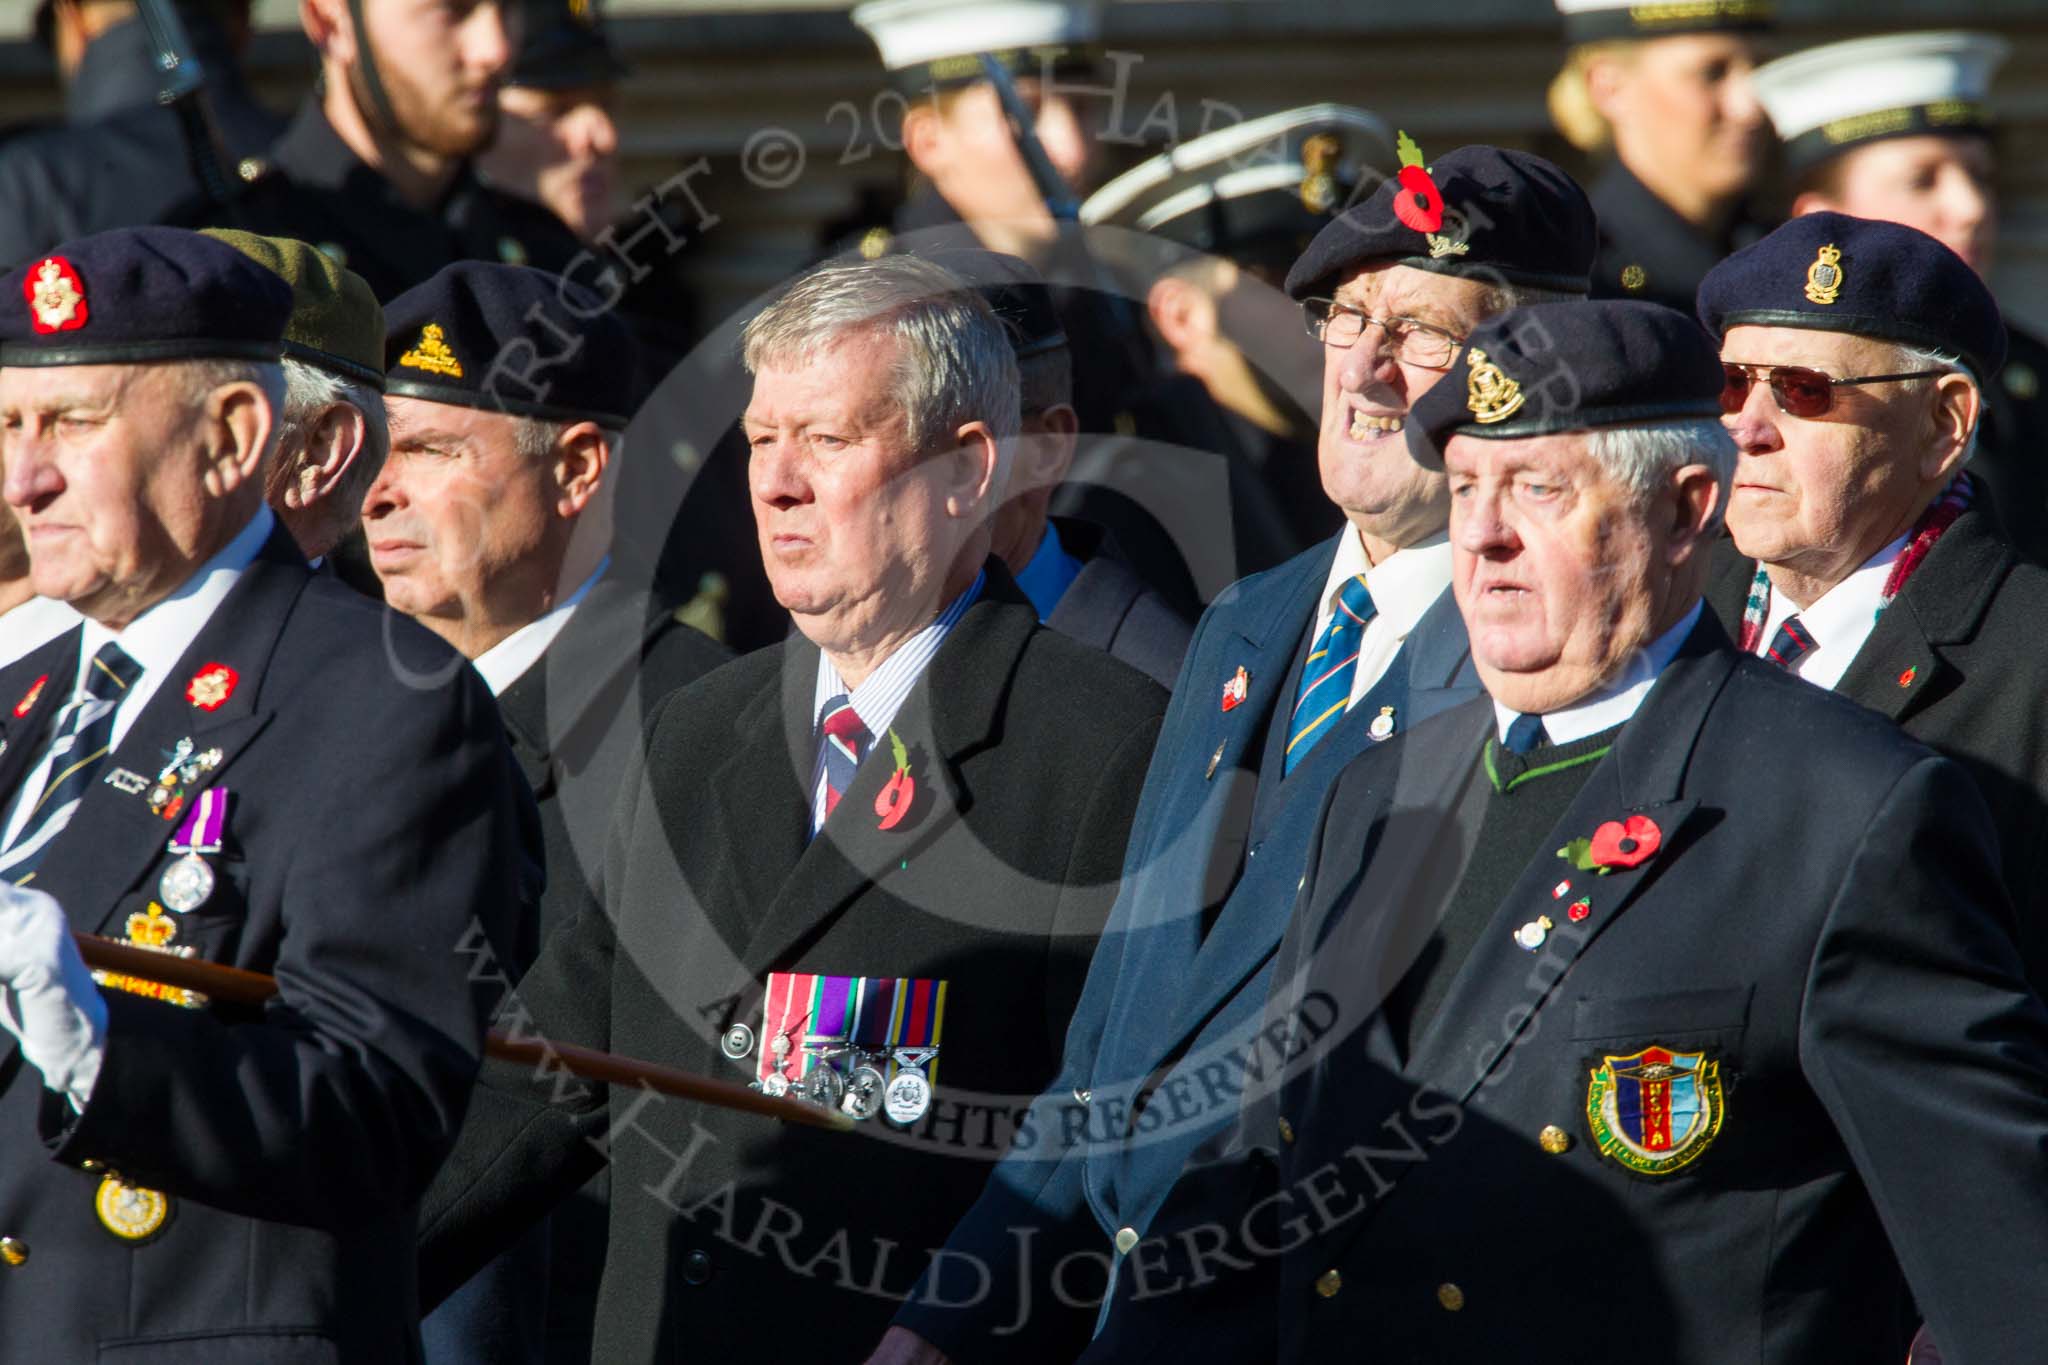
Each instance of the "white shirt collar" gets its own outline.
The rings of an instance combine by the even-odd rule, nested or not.
[[[1784,620],[1796,614],[1816,644],[1792,670],[1803,679],[1829,689],[1837,685],[1875,626],[1884,588],[1894,564],[1909,542],[1910,533],[1896,538],[1804,610],[1797,607],[1784,593],[1774,590],[1758,646],[1759,655],[1766,652]]]
[[[0,668],[10,664],[37,650],[81,622],[78,614],[63,602],[41,597],[33,597],[6,612],[0,612]]]
[[[1377,619],[1384,619],[1399,637],[1405,637],[1436,601],[1450,581],[1452,553],[1445,531],[1403,548],[1376,565],[1370,564],[1357,528],[1346,524],[1319,602],[1314,634],[1318,636],[1332,614],[1344,584],[1363,573],[1374,604]]]
[[[1543,730],[1553,745],[1568,744],[1622,724],[1634,715],[1662,672],[1676,656],[1701,616],[1704,603],[1698,600],[1679,622],[1631,657],[1614,680],[1583,699],[1542,715]],[[1520,714],[1496,700],[1494,704],[1498,737],[1505,743],[1509,727]]]
[[[85,672],[94,656],[107,642],[114,642],[143,669],[140,677],[123,695],[115,717],[112,742],[116,747],[263,547],[277,525],[270,507],[262,505],[250,523],[168,597],[149,608],[118,633],[92,620],[83,621],[80,657],[72,685],[74,697],[84,686]],[[236,660],[218,661],[236,667]]]
[[[495,696],[500,695],[539,661],[609,566],[607,555],[577,589],[542,616],[513,632],[474,660],[472,664]]]

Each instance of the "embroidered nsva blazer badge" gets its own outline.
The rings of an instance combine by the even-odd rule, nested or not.
[[[1681,1053],[1653,1045],[1629,1056],[1607,1056],[1590,1074],[1587,1113],[1591,1136],[1603,1154],[1631,1171],[1648,1176],[1667,1176],[1698,1160],[1719,1134],[1725,1111],[1718,1061],[1707,1060],[1704,1052]]]

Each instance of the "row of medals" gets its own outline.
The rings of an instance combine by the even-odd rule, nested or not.
[[[909,1047],[892,1049],[898,1072],[892,1080],[887,1074],[892,1051],[836,1041],[806,1042],[801,1047],[813,1060],[801,1078],[793,1083],[779,1072],[750,1082],[750,1087],[773,1097],[795,1098],[844,1113],[857,1120],[868,1120],[879,1114],[895,1125],[909,1127],[921,1119],[930,1108],[934,1089],[923,1067],[937,1055],[936,1047]],[[746,1024],[735,1024],[721,1038],[721,1049],[730,1060],[743,1061],[754,1051],[755,1033]],[[780,1065],[794,1046],[786,1034],[770,1039],[770,1051]]]
[[[128,1184],[112,1173],[104,1176],[95,1194],[95,1211],[104,1227],[124,1241],[139,1242],[153,1238],[168,1221],[171,1210],[169,1197],[161,1192]],[[203,906],[216,888],[214,868],[195,850],[187,850],[166,869],[159,881],[159,899],[164,907],[178,914],[187,914]],[[196,755],[191,739],[180,739],[170,761],[146,796],[152,812],[163,816],[183,785],[191,784],[221,761],[222,754],[216,748]],[[161,950],[191,955],[192,947],[172,948],[164,944]]]

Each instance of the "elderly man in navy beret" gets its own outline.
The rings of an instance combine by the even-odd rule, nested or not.
[[[2048,573],[2019,557],[1970,465],[2007,342],[1995,298],[1968,264],[1942,243],[1910,227],[1818,212],[1795,220],[1710,272],[1700,292],[1700,315],[1720,339],[1726,371],[1725,420],[1741,451],[1726,513],[1735,552],[1723,554],[1709,598],[1741,645],[1807,681],[1889,715],[1914,737],[1961,762],[1977,781],[1997,819],[2005,875],[2032,981],[2048,988],[2048,879],[2039,875],[2038,852],[2048,841],[2048,729],[2038,722],[2039,697],[2048,692],[2048,655],[2040,647],[2041,622],[2048,619]]]
[[[1418,461],[1448,470],[1456,596],[1488,694],[1351,763],[1331,787],[1275,974],[1269,1020],[1330,1019],[1252,1103],[1226,1152],[1186,1180],[1191,1195],[1146,1261],[1158,1335],[1107,1359],[1328,1361],[1363,1343],[1390,1360],[1791,1362],[1904,1359],[1906,1285],[1962,1360],[2041,1360],[2048,1324],[2021,1304],[2048,1249],[2048,1013],[2024,984],[1988,810],[1965,771],[1882,721],[1739,651],[1701,599],[1735,445],[1715,418],[1723,378],[1713,341],[1688,317],[1654,304],[1620,301],[1523,309],[1477,330],[1457,356],[1458,379],[1425,395],[1409,424]],[[1236,1262],[1271,1265],[1266,1296],[1205,1315],[1203,1286]]]
[[[1243,1074],[1226,1057],[1260,1055],[1258,1011],[1314,814],[1330,781],[1349,758],[1477,692],[1450,584],[1444,475],[1416,464],[1401,436],[1411,405],[1441,382],[1456,384],[1456,346],[1482,320],[1522,301],[1583,296],[1597,239],[1590,205],[1571,178],[1540,157],[1483,146],[1458,148],[1425,167],[1412,141],[1402,141],[1415,163],[1322,229],[1286,279],[1325,358],[1319,450],[1323,488],[1347,519],[1339,535],[1222,593],[1199,623],[1146,784],[1145,811],[1125,860],[1125,887],[1068,1038],[1062,1076],[1039,1100],[1039,1130],[1058,1137],[1007,1159],[876,1357],[881,1362],[940,1358],[1044,1360],[1079,1345],[1047,1339],[1062,1300],[1095,1290],[1059,1267],[1069,1255],[1112,1268],[1110,1323],[1144,1292],[1126,1258],[1160,1210],[1189,1153],[1235,1117]],[[970,1264],[988,1267],[989,1290],[976,1294]]]
[[[469,980],[475,945],[503,937],[525,868],[518,783],[488,693],[451,649],[406,622],[384,622],[351,591],[315,576],[265,503],[262,476],[285,388],[279,365],[292,298],[286,282],[229,245],[176,229],[147,227],[84,238],[0,280],[0,407],[5,497],[25,525],[35,591],[77,609],[84,623],[0,673],[0,1021],[20,1044],[17,1063],[0,1072],[0,1303],[10,1355],[47,1361],[202,1352],[214,1362],[416,1360],[416,1286],[409,1246],[417,1202],[453,1139],[478,1065],[487,1006]],[[233,1007],[132,974],[88,973],[73,931],[275,976],[278,993],[262,1008]]]

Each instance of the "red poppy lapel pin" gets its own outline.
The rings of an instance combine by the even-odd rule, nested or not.
[[[1403,225],[1426,236],[1431,259],[1465,255],[1471,250],[1462,230],[1447,235],[1440,231],[1444,225],[1446,206],[1440,190],[1426,166],[1418,145],[1404,130],[1398,134],[1396,151],[1402,166],[1397,177],[1398,188],[1393,203],[1396,216]]]
[[[1557,851],[1557,856],[1566,860],[1579,869],[1605,875],[1618,868],[1625,869],[1637,867],[1655,855],[1661,845],[1661,831],[1655,822],[1647,815],[1631,814],[1623,821],[1606,821],[1589,837],[1576,838]]]
[[[915,800],[916,784],[911,772],[907,747],[892,728],[887,734],[895,764],[894,772],[877,796],[874,809],[879,819],[878,828],[883,831],[893,830],[906,818]]]
[[[1221,711],[1228,713],[1246,700],[1248,692],[1249,675],[1246,669],[1240,665],[1233,677],[1226,682],[1222,690]]]

